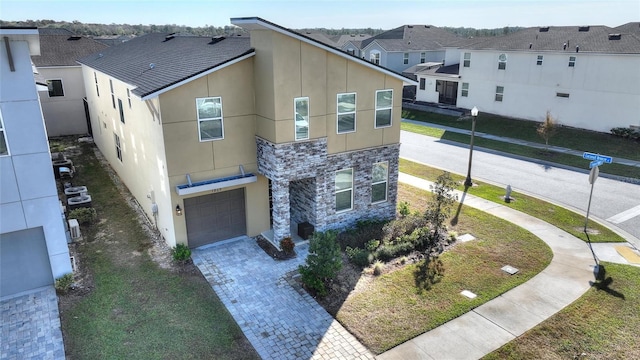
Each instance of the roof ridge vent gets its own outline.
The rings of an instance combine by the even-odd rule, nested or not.
[[[545,26],[547,27],[541,27],[539,28],[539,32],[548,32],[549,30],[549,26]]]
[[[67,40],[72,41],[80,40],[82,38],[81,36],[74,35],[70,36]]]
[[[621,40],[621,34],[619,33],[616,33],[612,34],[608,34],[608,40]]]
[[[208,44],[214,44],[219,42],[225,39],[227,37],[223,35],[218,35],[211,38],[211,42]]]
[[[579,26],[578,29],[579,32],[588,32],[590,30],[590,26]]]

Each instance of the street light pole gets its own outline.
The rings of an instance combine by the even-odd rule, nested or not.
[[[478,109],[474,106],[471,111],[472,119],[472,129],[470,143],[470,150],[469,155],[468,170],[466,179],[464,183],[465,187],[471,187],[472,185],[471,173],[472,159],[474,139],[476,120],[478,113]]]

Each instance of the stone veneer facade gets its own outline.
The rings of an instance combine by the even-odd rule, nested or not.
[[[397,195],[399,144],[383,146],[328,155],[326,138],[280,144],[276,144],[256,136],[258,160],[258,171],[272,181],[274,243],[278,244],[280,239],[290,236],[290,223],[307,221],[314,225],[316,232],[349,227],[361,219],[388,219],[395,216]],[[352,209],[336,213],[334,187],[335,171],[353,168],[353,196]],[[372,171],[373,163],[388,161],[387,201],[371,204]]]

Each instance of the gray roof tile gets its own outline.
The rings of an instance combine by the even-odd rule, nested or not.
[[[430,25],[404,25],[367,39],[362,42],[362,47],[365,47],[375,40],[379,44],[387,51],[428,50],[438,50],[448,46],[452,46],[463,39],[446,30]]]
[[[75,35],[70,31],[65,29],[54,29],[44,28],[39,30],[40,45],[41,55],[31,57],[33,62],[37,67],[60,66],[78,66],[76,61],[80,58],[92,53],[103,50],[107,46],[89,38]]]

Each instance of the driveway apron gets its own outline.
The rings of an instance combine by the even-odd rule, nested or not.
[[[336,321],[306,292],[294,289],[287,280],[286,274],[305,262],[308,252],[308,243],[296,246],[297,258],[281,261],[276,261],[266,254],[252,238],[243,237],[238,239],[204,248],[194,250],[191,258],[208,281],[258,353],[264,359],[374,359],[373,355]]]
[[[54,287],[50,286],[35,291],[5,299],[0,302],[1,321],[0,326],[0,359],[14,360],[31,359],[65,359],[64,348],[56,293]]]

